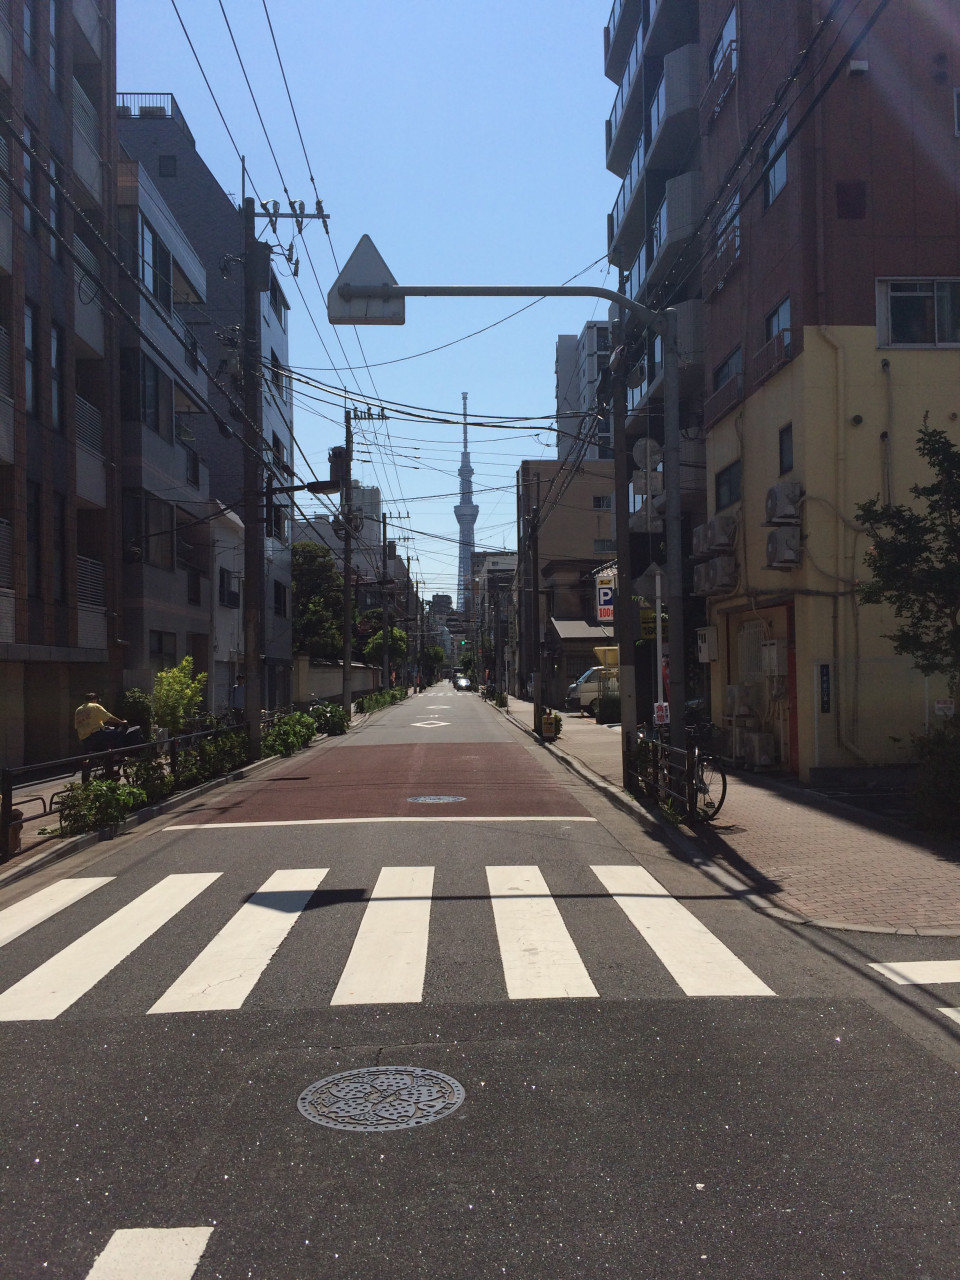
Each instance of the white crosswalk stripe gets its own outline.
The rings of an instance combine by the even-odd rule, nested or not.
[[[929,960],[925,961],[913,961],[870,963],[870,967],[897,985],[946,985],[960,983],[960,960]],[[955,1022],[960,1023],[960,1007],[942,1007],[937,1010]]]
[[[189,1280],[194,1274],[214,1227],[192,1227],[188,1228],[155,1228],[121,1229],[114,1232],[107,1245],[87,1274],[86,1280],[160,1280]]]
[[[299,964],[311,946],[332,980],[342,964],[330,1003],[334,1005],[414,1004],[423,1002],[430,957],[434,867],[382,867],[349,942],[344,945],[344,914],[337,915],[336,950],[327,950],[327,912],[315,912],[299,945]],[[200,950],[149,1008],[121,1010],[126,1013],[183,1014],[241,1009],[264,975],[282,964],[282,949],[328,874],[326,867],[274,871]],[[494,934],[508,1000],[597,998],[601,995],[575,941],[583,927],[576,895],[565,895],[564,916],[539,866],[487,866],[489,900],[466,898],[481,914],[478,928]],[[652,953],[684,994],[697,997],[750,997],[776,994],[735,953],[642,867],[595,865],[591,870],[610,896],[603,910],[624,914],[639,935],[634,945],[611,915],[607,919],[618,946],[632,951],[638,999],[644,997],[644,955]],[[60,1016],[124,961],[135,964],[134,951],[221,876],[221,872],[168,875],[0,993],[0,1020],[47,1020]],[[11,940],[54,913],[65,912],[110,878],[59,881],[0,915]],[[444,989],[444,965],[469,963],[459,933],[455,960],[443,931],[429,971],[432,991]],[[597,895],[590,893],[591,935],[597,934]],[[236,893],[225,880],[219,893]],[[496,983],[488,968],[484,981]]]

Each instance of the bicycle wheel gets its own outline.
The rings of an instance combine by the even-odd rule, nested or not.
[[[699,757],[697,762],[696,783],[696,818],[701,821],[711,821],[715,819],[724,803],[727,787],[727,779],[722,764],[714,757]]]

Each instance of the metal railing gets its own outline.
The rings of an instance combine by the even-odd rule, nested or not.
[[[78,81],[74,78],[73,85],[74,125],[99,155],[100,148],[100,126],[98,113],[87,95]]]
[[[626,175],[623,180],[616,202],[611,213],[611,242],[615,240],[632,199],[635,190],[643,172],[645,161],[645,136],[641,133]]]
[[[637,35],[624,72],[607,125],[606,137],[608,153],[612,147],[638,72],[642,64],[641,54],[643,39],[642,29]]]
[[[104,568],[102,562],[87,557],[77,556],[77,604],[87,607],[100,608],[105,607]]]
[[[13,528],[11,522],[0,518],[0,589],[12,590],[14,585],[13,574]]]
[[[191,142],[195,142],[174,96],[169,93],[117,93],[117,112],[120,117],[161,118],[169,118],[176,122]]]
[[[8,330],[0,325],[0,394],[12,400],[12,381],[10,339]]]
[[[75,419],[77,440],[96,453],[103,455],[103,424],[101,411],[78,395],[75,398]]]

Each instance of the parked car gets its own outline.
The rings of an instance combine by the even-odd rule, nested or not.
[[[575,682],[568,687],[565,700],[567,709],[577,711],[588,710],[596,716],[601,695],[619,696],[618,672],[615,668],[596,666],[589,669]]]

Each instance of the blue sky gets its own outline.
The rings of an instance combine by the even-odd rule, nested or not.
[[[574,333],[607,306],[584,299],[542,301],[487,332],[429,355],[419,355],[491,324],[525,304],[521,300],[407,299],[406,326],[359,329],[362,353],[353,330],[328,326],[319,288],[325,292],[362,233],[369,233],[399,282],[411,284],[560,284],[601,259],[579,282],[617,287],[604,259],[606,220],[620,185],[603,164],[604,123],[616,90],[603,76],[603,30],[610,3],[579,0],[486,0],[481,4],[419,0],[266,0],[316,185],[330,219],[330,243],[316,223],[304,233],[320,286],[299,244],[301,297],[293,280],[283,282],[291,302],[291,365],[332,387],[346,387],[356,405],[376,397],[460,418],[464,390],[471,416],[534,419],[554,413],[554,349],[557,333]],[[391,416],[357,448],[355,475],[382,488],[390,525],[427,593],[455,593],[457,555],[455,506],[461,428]],[[226,190],[240,195],[240,165],[169,0],[117,0],[118,90],[174,93],[205,160]],[[283,189],[230,40],[218,0],[177,0],[178,8],[260,196],[284,200]],[[312,208],[314,195],[273,47],[262,0],[223,0],[289,193]],[[521,458],[556,455],[548,420],[500,430],[470,426],[479,547],[515,547],[515,472]],[[342,440],[342,397],[310,392],[296,397],[295,435],[318,474],[325,474],[327,449]]]

